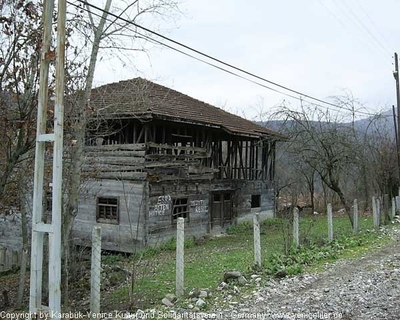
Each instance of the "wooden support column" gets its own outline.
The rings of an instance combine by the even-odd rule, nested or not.
[[[272,166],[271,170],[270,179],[272,181],[274,180],[275,172],[275,166],[276,156],[276,152],[275,148],[276,142],[273,142],[272,145],[272,151],[271,149],[272,155]]]
[[[258,143],[260,142],[256,141],[255,146],[255,179],[256,181],[259,177],[259,173],[258,168],[259,170],[259,147]]]
[[[238,147],[238,141],[235,139],[233,143],[234,143],[234,170],[233,168],[234,172],[234,176],[233,174],[234,179],[237,179],[238,175],[238,168],[237,164],[238,165],[237,161]]]
[[[218,141],[218,166],[220,171],[220,175],[219,178],[222,179],[224,178],[224,174],[223,170],[224,170],[223,166],[222,153],[222,141]]]
[[[249,149],[248,142],[246,139],[245,144],[245,169],[244,173],[245,171],[245,177],[243,177],[247,180],[249,176],[248,171],[249,163],[248,165],[249,160],[248,157]]]
[[[254,178],[254,143],[252,140],[250,143],[250,163],[249,167],[250,173],[250,180],[253,180]]]
[[[241,139],[239,146],[239,158],[240,166],[239,171],[238,178],[241,179],[245,177],[245,172],[243,162],[243,142]]]

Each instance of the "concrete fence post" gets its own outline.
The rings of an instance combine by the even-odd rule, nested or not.
[[[176,296],[182,296],[184,293],[184,218],[180,217],[179,219],[178,217],[177,228],[177,232],[176,253]]]
[[[261,267],[261,249],[260,230],[260,222],[259,213],[254,213],[253,218],[254,241],[254,253],[255,265]]]
[[[381,225],[382,206],[382,203],[380,197],[377,197],[376,201],[377,215],[377,226],[380,227]]]
[[[332,206],[329,202],[328,204],[327,207],[327,211],[328,229],[328,241],[332,241],[333,239],[333,219]]]
[[[12,268],[12,250],[8,248],[6,248],[6,252],[5,269],[7,270],[11,270]]]
[[[96,314],[100,314],[100,301],[101,279],[101,227],[94,227],[92,233],[92,245],[91,268],[91,288],[90,307],[90,311],[92,315],[92,318],[96,318]]]
[[[299,210],[296,206],[293,210],[293,242],[296,248],[298,248],[299,244]]]
[[[384,224],[387,225],[389,223],[390,219],[390,205],[389,196],[388,194],[384,194],[383,197],[383,218]]]
[[[19,260],[19,251],[17,250],[12,250],[11,257],[11,269],[18,267],[20,261]]]
[[[353,230],[355,234],[358,233],[359,229],[358,212],[358,203],[357,199],[354,199],[353,212]]]
[[[396,196],[395,199],[395,205],[396,211],[400,210],[400,196]]]
[[[372,203],[373,219],[374,228],[379,228],[378,211],[377,201],[375,196],[373,196],[372,199]]]

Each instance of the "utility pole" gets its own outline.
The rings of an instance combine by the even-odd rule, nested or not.
[[[51,43],[52,19],[54,11],[54,0],[45,0],[43,14],[43,38],[41,52],[40,81],[38,100],[37,125],[35,159],[34,188],[32,227],[31,260],[30,294],[29,309],[31,315],[45,311],[50,311],[53,319],[58,319],[62,317],[61,310],[61,236],[62,172],[63,137],[64,93],[65,32],[66,12],[66,0],[58,0],[57,29],[57,47],[55,51],[51,50]],[[44,178],[45,146],[46,142],[54,143],[53,148],[52,211],[51,224],[43,221],[43,191]],[[56,72],[56,82],[54,116],[54,130],[52,133],[47,127],[48,89],[50,64],[54,59],[54,52],[56,59],[55,68]],[[49,306],[42,306],[43,248],[45,234],[49,234]],[[39,318],[44,317],[40,313]]]
[[[398,166],[399,171],[398,174],[399,182],[400,180],[400,148],[398,132],[397,124],[397,120],[395,107],[396,106],[392,105],[392,109],[394,125],[395,137],[397,154]]]
[[[397,112],[397,121],[395,117],[394,121],[395,125],[396,143],[398,159],[398,166],[399,180],[400,178],[400,96],[399,77],[398,56],[396,52],[394,53],[395,65],[395,69],[393,73],[396,83],[396,92]],[[394,112],[394,107],[393,110]],[[397,122],[397,126],[396,125]]]

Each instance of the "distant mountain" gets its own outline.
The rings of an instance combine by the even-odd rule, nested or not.
[[[394,126],[393,115],[392,110],[389,110],[376,117],[369,117],[355,121],[355,126],[359,131],[364,132],[368,129],[368,131],[372,130],[377,129],[381,132],[389,132],[387,133],[393,132],[394,135]]]
[[[392,110],[389,110],[376,117],[371,116],[363,119],[357,120],[354,123],[355,128],[360,134],[364,134],[368,130],[367,132],[370,133],[377,132],[391,134],[394,136],[394,126]],[[271,121],[259,122],[257,123],[268,128],[279,132],[285,127],[289,127],[293,125],[293,121],[273,120],[269,120]],[[350,126],[353,124],[350,121],[349,123],[344,124]]]

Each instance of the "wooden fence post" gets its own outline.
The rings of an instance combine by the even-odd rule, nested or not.
[[[353,212],[353,230],[355,234],[358,233],[359,229],[358,216],[358,204],[357,199],[354,199]]]
[[[92,233],[92,245],[91,268],[91,290],[90,307],[90,311],[92,318],[96,318],[96,314],[100,314],[100,300],[101,278],[101,227],[94,227]]]
[[[184,293],[184,218],[180,217],[177,222],[177,226],[176,259],[176,296],[182,296]]]
[[[393,220],[395,218],[396,210],[396,206],[395,199],[393,196],[392,200],[391,211],[391,219]]]
[[[332,241],[333,239],[333,220],[332,205],[329,203],[328,202],[327,209],[328,227],[328,241]]]
[[[293,242],[296,248],[298,248],[299,244],[299,209],[296,207],[294,207],[293,212]]]
[[[254,253],[255,265],[259,267],[261,267],[261,249],[260,230],[260,224],[259,213],[254,213],[253,220],[254,241]]]

